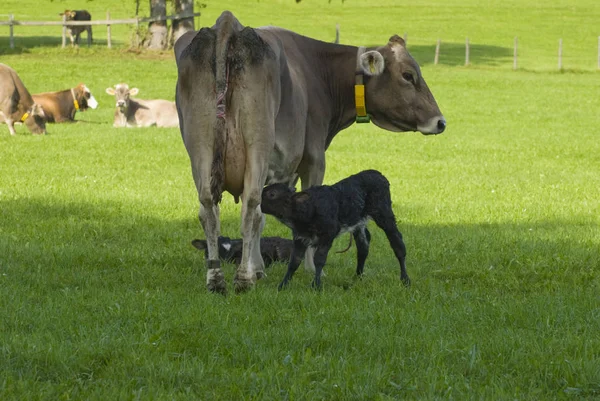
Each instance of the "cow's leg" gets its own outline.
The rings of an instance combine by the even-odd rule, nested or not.
[[[406,286],[410,285],[410,280],[408,275],[407,275],[405,263],[406,253],[406,248],[401,234],[397,227],[395,217],[391,207],[385,209],[387,210],[379,211],[371,216],[375,222],[385,233],[396,257],[398,259],[401,269],[401,280]]]
[[[207,245],[207,287],[209,291],[224,294],[226,293],[226,284],[223,273],[220,267],[218,244],[218,237],[220,233],[219,206],[213,203],[209,188],[203,188],[200,198],[200,210],[199,217],[206,237]]]
[[[320,245],[316,248],[315,255],[315,274],[314,279],[312,283],[312,287],[319,290],[322,288],[321,281],[321,276],[322,270],[326,262],[327,257],[330,249],[332,245],[332,241],[325,245]]]
[[[278,289],[281,290],[285,288],[288,284],[301,262],[304,254],[305,254],[307,247],[303,241],[299,239],[294,239],[294,245],[290,259],[288,263],[288,268],[286,273],[281,283],[279,284]]]
[[[2,113],[5,119],[5,122],[8,127],[9,131],[11,135],[16,135],[16,132],[14,128],[14,121],[10,118],[6,118],[3,113],[0,112],[1,115]]]
[[[261,193],[267,176],[268,154],[273,145],[263,145],[258,141],[252,145],[246,148],[247,156],[244,177],[244,187],[242,195],[242,234],[243,240],[242,261],[236,272],[234,283],[236,292],[242,292],[251,288],[256,278],[264,277],[264,263],[260,251],[260,239],[264,225],[265,218],[262,214],[260,207]],[[253,131],[258,133],[261,131]]]
[[[319,152],[316,150],[310,153],[310,158],[305,155],[299,169],[299,175],[301,182],[301,189],[305,190],[314,185],[321,185],[324,179],[325,167],[325,157],[324,152]],[[304,266],[307,271],[314,273],[316,270],[314,259],[315,249],[314,247],[308,247],[304,259]]]
[[[90,26],[89,25],[86,29],[87,33],[88,47],[90,47],[93,42],[92,31],[92,27]]]
[[[357,249],[357,265],[356,272],[357,276],[361,276],[363,274],[364,266],[367,256],[368,256],[371,236],[369,231],[366,226],[357,229],[353,234],[355,241]]]

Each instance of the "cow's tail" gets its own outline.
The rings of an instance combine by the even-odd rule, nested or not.
[[[220,202],[222,198],[223,186],[225,178],[225,163],[226,141],[227,134],[226,129],[226,111],[228,80],[229,76],[228,55],[230,44],[236,33],[236,27],[240,24],[231,13],[224,13],[218,22],[217,36],[217,40],[215,48],[215,71],[216,111],[214,129],[214,137],[213,160],[211,168],[211,195],[215,204]]]

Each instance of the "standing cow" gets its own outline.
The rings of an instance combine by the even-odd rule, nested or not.
[[[75,45],[79,46],[79,42],[81,33],[85,31],[87,35],[88,48],[93,41],[92,34],[92,29],[91,25],[68,25],[67,30],[70,36],[71,46]],[[66,21],[91,21],[91,14],[86,10],[66,10],[58,15],[64,16]]]
[[[107,88],[106,93],[110,95],[114,95],[116,99],[116,106],[113,127],[148,127],[154,125],[158,127],[177,127],[179,123],[175,102],[160,99],[150,100],[134,99],[130,96],[136,96],[139,92],[138,88],[130,88],[126,83],[121,83],[112,88]]]
[[[207,263],[207,286],[210,291],[225,292],[226,286],[219,262],[217,239],[220,233],[219,206],[223,189],[242,201],[242,216],[243,256],[234,280],[235,291],[244,291],[263,275],[264,266],[259,247],[264,220],[260,206],[262,189],[265,184],[282,183],[292,185],[300,178],[303,189],[322,183],[325,170],[325,152],[335,135],[356,121],[372,121],[376,125],[390,131],[419,131],[425,134],[438,134],[444,131],[446,122],[416,63],[407,50],[403,39],[394,34],[384,46],[369,49],[319,41],[276,27],[254,29],[242,26],[232,13],[224,11],[213,27],[187,33],[179,39],[175,46],[178,75],[176,98],[182,137],[189,156],[200,203],[199,217],[207,239],[209,259]]]
[[[71,122],[75,121],[75,115],[77,111],[85,111],[89,108],[96,109],[98,104],[88,87],[84,84],[80,82],[76,87],[56,92],[49,92],[32,95],[34,101],[42,106],[44,110],[46,121],[52,123]]]
[[[29,131],[34,134],[46,134],[43,108],[33,101],[32,97],[15,71],[7,65],[0,63],[0,122],[6,122],[11,135],[15,135],[14,123],[19,121],[25,124]]]

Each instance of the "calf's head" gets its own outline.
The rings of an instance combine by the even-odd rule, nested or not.
[[[262,192],[261,201],[261,209],[262,213],[269,214],[281,219],[288,217],[291,212],[291,208],[294,201],[294,197],[301,194],[296,194],[295,189],[283,184],[272,184],[265,187]]]
[[[219,259],[230,262],[234,261],[236,253],[242,252],[242,240],[233,240],[228,237],[219,236],[218,239]],[[208,249],[206,240],[195,239],[191,242],[193,246],[202,251],[204,251],[205,259],[208,259]]]
[[[139,88],[132,88],[130,89],[128,85],[124,83],[119,83],[113,88],[110,87],[106,89],[106,93],[110,95],[114,95],[116,99],[116,107],[121,110],[125,110],[129,106],[130,96],[136,96],[139,92]]]
[[[438,134],[443,132],[447,123],[421,73],[420,67],[406,49],[405,41],[400,37],[394,34],[390,39],[387,45],[360,54],[358,60],[358,67],[365,75],[365,89],[366,109],[374,124],[384,129],[392,131],[419,131],[424,134]]]
[[[30,132],[34,134],[46,134],[46,117],[42,106],[34,102],[32,106],[24,116],[23,122]]]
[[[96,109],[98,105],[98,103],[87,86],[81,83],[73,89],[75,98],[77,100],[80,111],[84,111],[89,108]]]

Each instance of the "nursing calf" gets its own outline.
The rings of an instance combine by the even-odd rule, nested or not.
[[[314,287],[321,288],[321,273],[334,239],[344,232],[352,232],[357,248],[357,262],[356,275],[362,275],[365,261],[368,255],[371,236],[366,226],[368,219],[372,219],[385,233],[400,265],[400,279],[407,285],[411,284],[405,268],[406,249],[401,234],[398,229],[392,207],[388,180],[379,172],[374,170],[365,170],[329,186],[315,186],[298,193],[284,184],[274,184],[263,188],[261,206],[263,213],[272,215],[293,230],[294,247],[286,274],[278,289],[283,289],[291,279],[302,260],[308,246],[316,248],[314,257],[315,267]]]

